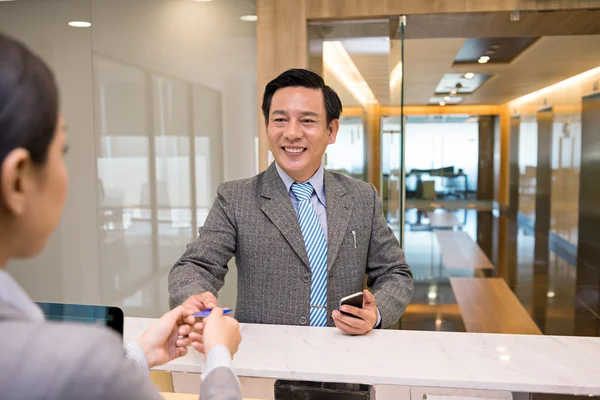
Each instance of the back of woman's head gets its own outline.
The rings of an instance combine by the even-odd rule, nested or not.
[[[36,164],[43,164],[46,160],[48,149],[54,135],[58,118],[58,92],[53,73],[44,62],[21,43],[0,33],[0,166],[8,154],[15,149],[22,148],[28,151],[32,162]]]

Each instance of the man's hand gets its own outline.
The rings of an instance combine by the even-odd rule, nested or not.
[[[193,331],[188,335],[192,342],[192,346],[201,353],[208,354],[212,348],[217,345],[225,345],[229,350],[232,357],[237,352],[239,344],[241,341],[241,335],[239,331],[239,325],[238,321],[231,317],[223,315],[223,310],[219,308],[214,308],[209,316],[199,323],[195,323]]]
[[[357,317],[345,315],[338,311],[333,311],[332,315],[336,326],[343,333],[351,335],[362,335],[372,330],[376,325],[378,318],[378,311],[373,293],[365,289],[363,292],[363,309],[346,305],[342,306],[342,310]]]
[[[199,294],[190,296],[182,305],[191,314],[197,313],[197,312],[209,309],[214,309],[217,305],[217,300],[214,295],[210,292],[204,292]]]
[[[146,357],[149,368],[164,364],[176,358],[186,355],[188,350],[187,347],[191,345],[192,341],[188,336],[191,332],[195,319],[188,310],[180,306],[165,314],[137,339]]]

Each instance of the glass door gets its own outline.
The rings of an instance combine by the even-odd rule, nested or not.
[[[338,93],[342,101],[343,111],[336,143],[328,147],[324,160],[326,168],[373,184],[382,198],[385,217],[399,241],[403,244],[404,206],[404,158],[403,154],[404,126],[399,122],[403,119],[404,75],[403,48],[405,17],[391,17],[365,21],[314,21],[309,24],[309,68],[322,74],[326,84]],[[388,121],[381,117],[390,109],[397,120]]]
[[[389,81],[389,101],[387,107],[384,107],[380,121],[381,167],[381,193],[386,220],[403,247],[405,198],[404,133],[405,126],[404,107],[404,32],[406,25],[406,16],[390,17],[390,33],[388,65]],[[390,118],[384,114],[393,114]]]

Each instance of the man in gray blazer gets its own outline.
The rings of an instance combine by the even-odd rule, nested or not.
[[[262,105],[270,148],[275,161],[268,169],[252,178],[221,184],[217,191],[217,198],[195,242],[191,243],[169,274],[170,306],[182,305],[192,311],[215,307],[218,290],[223,286],[229,260],[235,255],[238,272],[238,287],[236,317],[240,322],[255,323],[322,326],[336,326],[346,334],[363,334],[377,327],[388,327],[399,319],[410,301],[413,291],[412,274],[397,240],[384,218],[381,201],[373,185],[324,170],[322,160],[326,147],[336,141],[342,104],[337,94],[325,84],[320,76],[311,71],[296,69],[284,72],[266,86]],[[344,315],[338,309],[340,298],[362,291],[366,273],[371,291],[364,291],[363,308],[343,307]]]

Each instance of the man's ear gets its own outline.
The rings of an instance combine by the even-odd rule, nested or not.
[[[328,127],[329,135],[329,139],[328,144],[332,144],[335,143],[339,129],[339,119],[333,119],[330,123]]]
[[[14,215],[20,215],[25,211],[26,205],[26,193],[29,187],[29,182],[31,170],[31,161],[29,152],[22,148],[18,148],[9,153],[2,162],[0,180],[0,196],[2,207],[8,210],[8,212]]]

